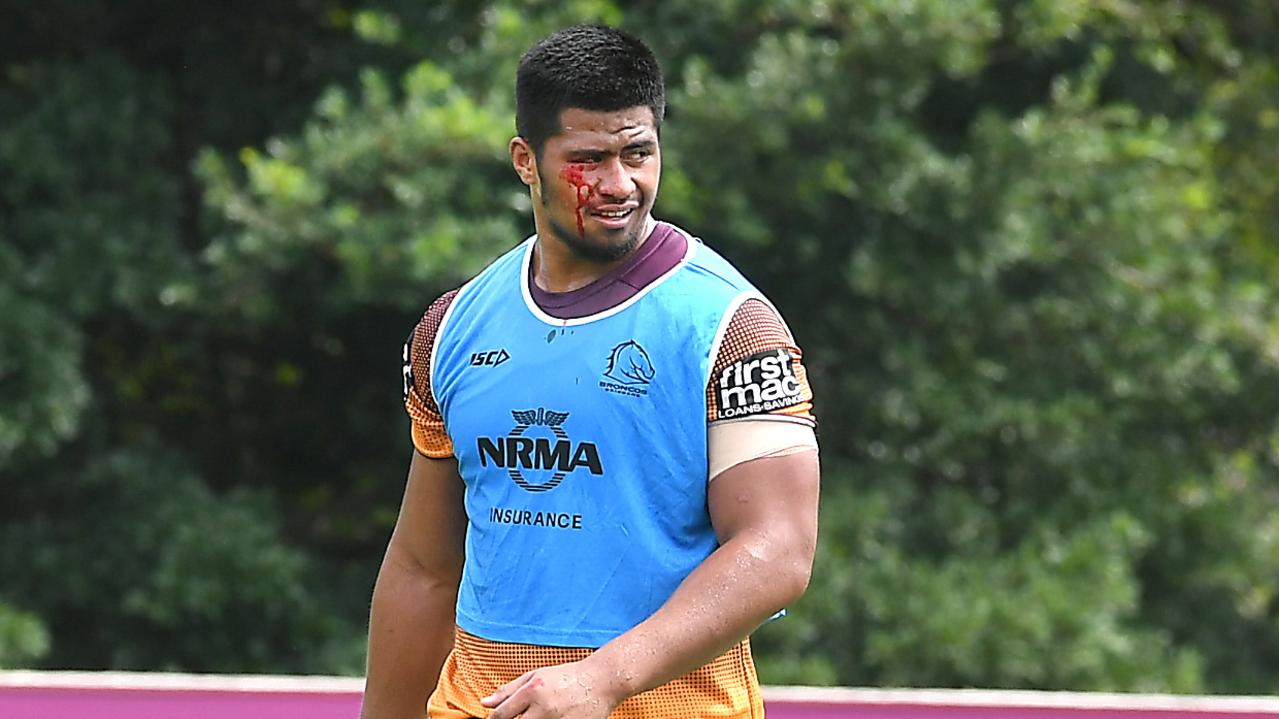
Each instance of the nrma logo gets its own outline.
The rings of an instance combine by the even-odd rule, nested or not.
[[[562,425],[570,413],[539,408],[512,412],[516,425],[506,436],[497,438],[477,437],[477,447],[482,467],[492,465],[506,469],[514,482],[527,491],[537,493],[549,491],[559,485],[569,473],[584,467],[593,475],[603,475],[597,444],[590,442],[572,442]],[[535,476],[543,477],[543,481],[536,482],[529,479]]]

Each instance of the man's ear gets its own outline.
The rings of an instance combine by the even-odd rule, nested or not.
[[[517,136],[510,141],[509,149],[513,167],[523,183],[530,187],[537,187],[539,180],[536,155],[532,148],[524,138]]]

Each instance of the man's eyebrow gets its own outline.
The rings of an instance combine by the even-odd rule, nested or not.
[[[566,148],[565,152],[571,156],[602,156],[610,154],[613,150],[592,145],[590,146],[571,148]],[[657,140],[650,138],[645,138],[628,143],[622,147],[621,152],[636,150],[647,150],[657,148]]]

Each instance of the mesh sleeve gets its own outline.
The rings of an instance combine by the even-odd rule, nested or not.
[[[707,388],[708,422],[748,418],[770,418],[815,424],[812,408],[813,395],[802,360],[802,353],[776,310],[762,300],[748,299],[736,309],[727,327],[716,356]]]
[[[457,289],[447,293],[431,304],[406,341],[403,352],[404,368],[404,399],[407,412],[411,420],[413,444],[418,451],[427,457],[443,458],[453,456],[453,445],[445,429],[443,418],[432,393],[430,381],[431,353],[436,336],[446,311],[457,294]]]

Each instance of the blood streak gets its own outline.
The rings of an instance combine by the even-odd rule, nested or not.
[[[577,202],[576,209],[576,220],[579,234],[584,240],[585,234],[583,210],[589,202],[594,191],[585,177],[581,164],[568,163],[560,172],[560,176],[574,188]]]

